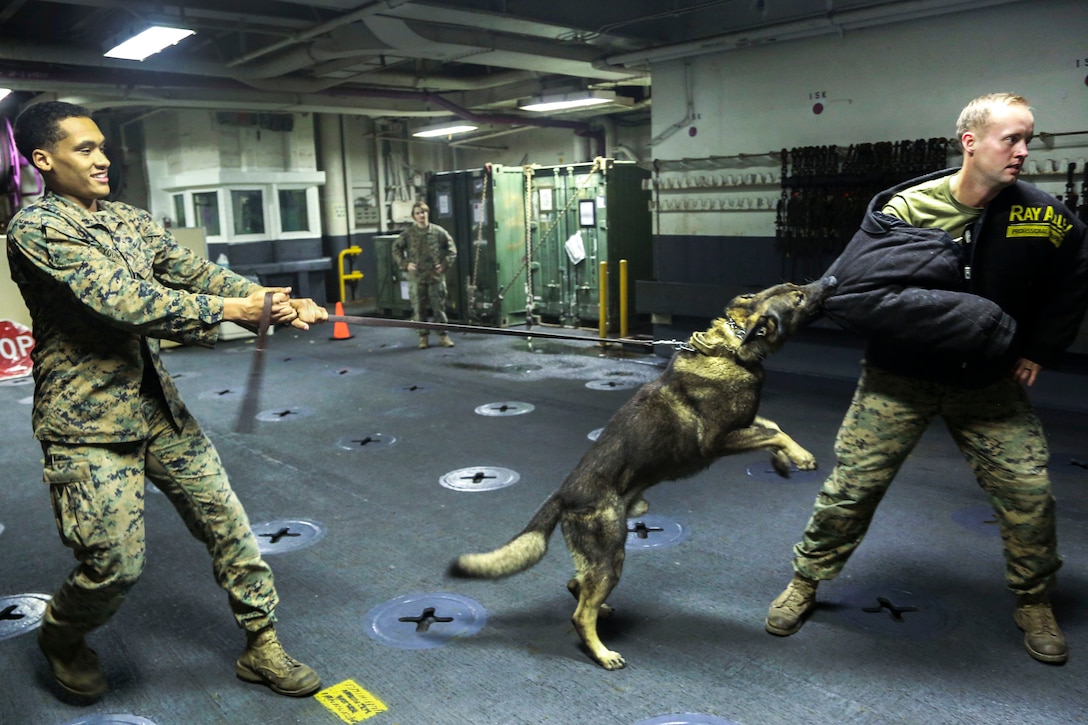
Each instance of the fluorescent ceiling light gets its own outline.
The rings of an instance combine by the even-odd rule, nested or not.
[[[583,91],[581,92],[558,94],[534,97],[519,106],[522,110],[536,112],[547,112],[596,106],[616,102],[616,94],[611,91]]]
[[[466,133],[477,129],[478,126],[459,121],[454,121],[437,125],[421,127],[411,134],[415,137],[428,138],[446,136],[450,136],[455,134]]]
[[[176,44],[183,39],[194,34],[194,30],[161,26],[153,26],[114,47],[105,53],[105,57],[140,61],[168,47]]]

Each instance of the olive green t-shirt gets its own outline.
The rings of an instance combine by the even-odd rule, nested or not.
[[[950,185],[951,175],[947,175],[911,187],[893,196],[885,205],[881,211],[897,218],[915,227],[944,229],[957,244],[962,242],[965,229],[976,221],[981,215],[984,209],[967,206],[957,201],[952,194]]]

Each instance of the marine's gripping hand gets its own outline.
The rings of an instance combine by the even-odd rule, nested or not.
[[[272,302],[270,324],[274,325],[289,324],[299,329],[308,330],[309,324],[326,321],[329,313],[310,298],[290,298],[291,287],[264,287],[243,298],[226,298],[224,309],[224,320],[235,322],[255,329],[260,323],[266,294],[272,293]]]
[[[290,306],[295,310],[295,318],[290,322],[294,327],[305,330],[309,328],[309,324],[325,322],[328,318],[328,310],[315,302],[309,298],[294,298],[289,301]]]

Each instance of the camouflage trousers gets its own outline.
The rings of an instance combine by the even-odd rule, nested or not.
[[[60,538],[79,562],[51,600],[45,615],[46,623],[84,634],[110,620],[140,576],[145,561],[145,478],[153,482],[177,510],[191,533],[210,551],[215,580],[227,593],[237,624],[254,632],[275,621],[274,610],[278,601],[271,570],[261,556],[245,512],[233,491],[216,450],[191,416],[179,432],[170,424],[162,402],[145,398],[144,411],[151,428],[147,440],[104,444],[72,444],[43,441],[44,479],[48,484]]]
[[[1003,543],[1007,587],[1019,594],[1040,594],[1047,590],[1062,562],[1057,552],[1055,506],[1047,470],[1048,448],[1042,427],[1023,388],[1009,379],[979,390],[967,390],[907,378],[865,365],[853,399],[835,440],[836,467],[823,484],[801,542],[794,547],[794,570],[816,581],[835,578],[864,537],[877,507],[892,480],[934,417],[941,416],[996,512]]]
[[[435,322],[442,323],[448,323],[448,318],[445,311],[447,296],[447,285],[444,278],[434,279],[417,279],[409,280],[409,297],[413,312],[412,320],[417,321],[426,321],[426,314],[428,307],[432,310]],[[419,334],[424,337],[428,336],[428,330],[420,330]]]

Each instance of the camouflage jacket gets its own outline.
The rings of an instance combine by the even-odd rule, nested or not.
[[[424,229],[414,224],[402,232],[392,245],[394,261],[402,271],[407,271],[407,267],[410,262],[415,263],[417,267],[415,275],[418,280],[440,280],[444,275],[436,272],[435,267],[441,264],[445,270],[450,270],[456,258],[456,246],[450,234],[442,227],[431,223]]]
[[[11,271],[32,317],[35,346],[32,355],[35,386],[32,426],[37,439],[78,443],[98,443],[140,440],[147,434],[140,399],[146,364],[152,367],[146,379],[153,384],[156,379],[176,425],[189,415],[159,355],[159,338],[209,347],[217,340],[226,297],[246,296],[260,286],[204,259],[179,245],[147,212],[123,203],[98,201],[98,211],[93,213],[64,198],[48,192],[40,201],[18,212],[8,225],[7,248]]]

